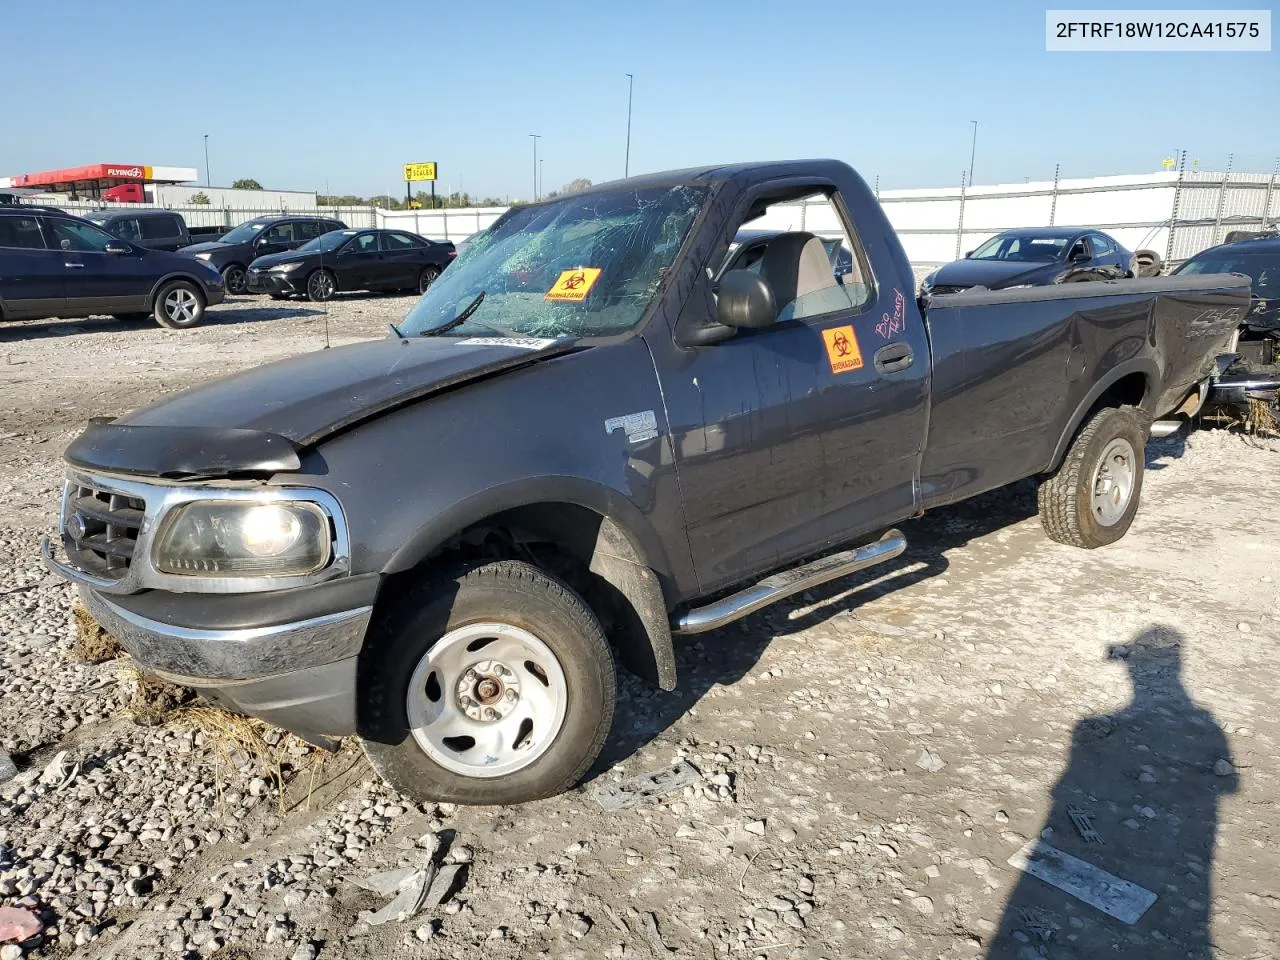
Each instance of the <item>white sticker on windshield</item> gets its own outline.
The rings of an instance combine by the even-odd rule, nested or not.
[[[503,346],[534,350],[538,350],[558,342],[556,338],[516,338],[494,337],[475,337],[458,340],[458,345],[489,346]]]

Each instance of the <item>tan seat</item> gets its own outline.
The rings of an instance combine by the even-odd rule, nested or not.
[[[808,317],[850,307],[852,301],[835,278],[829,257],[820,239],[809,232],[782,233],[770,240],[761,261],[760,275],[769,283],[779,308],[779,320]]]

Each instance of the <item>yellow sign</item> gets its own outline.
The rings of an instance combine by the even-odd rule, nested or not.
[[[408,182],[423,181],[435,181],[437,177],[437,164],[433,162],[404,164],[404,180]]]
[[[545,299],[551,301],[583,301],[601,273],[602,268],[588,268],[566,270],[562,272],[553,286],[545,295]]]
[[[1176,160],[1170,157],[1162,159],[1162,166],[1166,169],[1172,169],[1176,164]]]
[[[859,369],[864,365],[856,335],[851,325],[846,325],[822,331],[829,361],[833,374],[839,374]]]

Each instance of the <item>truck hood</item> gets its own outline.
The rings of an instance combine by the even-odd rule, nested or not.
[[[936,272],[932,282],[934,286],[984,286],[992,290],[1002,286],[1032,282],[1033,277],[1038,279],[1042,272],[1045,276],[1041,282],[1047,282],[1059,266],[1055,263],[964,259],[945,265]]]
[[[185,428],[215,431],[251,430],[283,437],[303,449],[360,422],[450,388],[578,349],[573,339],[554,339],[440,336],[387,339],[322,350],[270,364],[189,390],[117,419],[114,426]]]

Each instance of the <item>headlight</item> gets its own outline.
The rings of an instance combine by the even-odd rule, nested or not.
[[[286,577],[305,576],[322,570],[331,560],[331,541],[328,515],[316,504],[302,501],[275,502],[227,501],[194,501],[175,508],[164,521],[152,553],[156,569],[167,574],[209,577]]]
[[[294,261],[275,265],[268,268],[270,272],[290,272],[298,269],[304,265],[301,261]]]
[[[206,262],[211,260],[213,256],[213,252],[202,252],[194,255],[196,259],[199,259]]]

